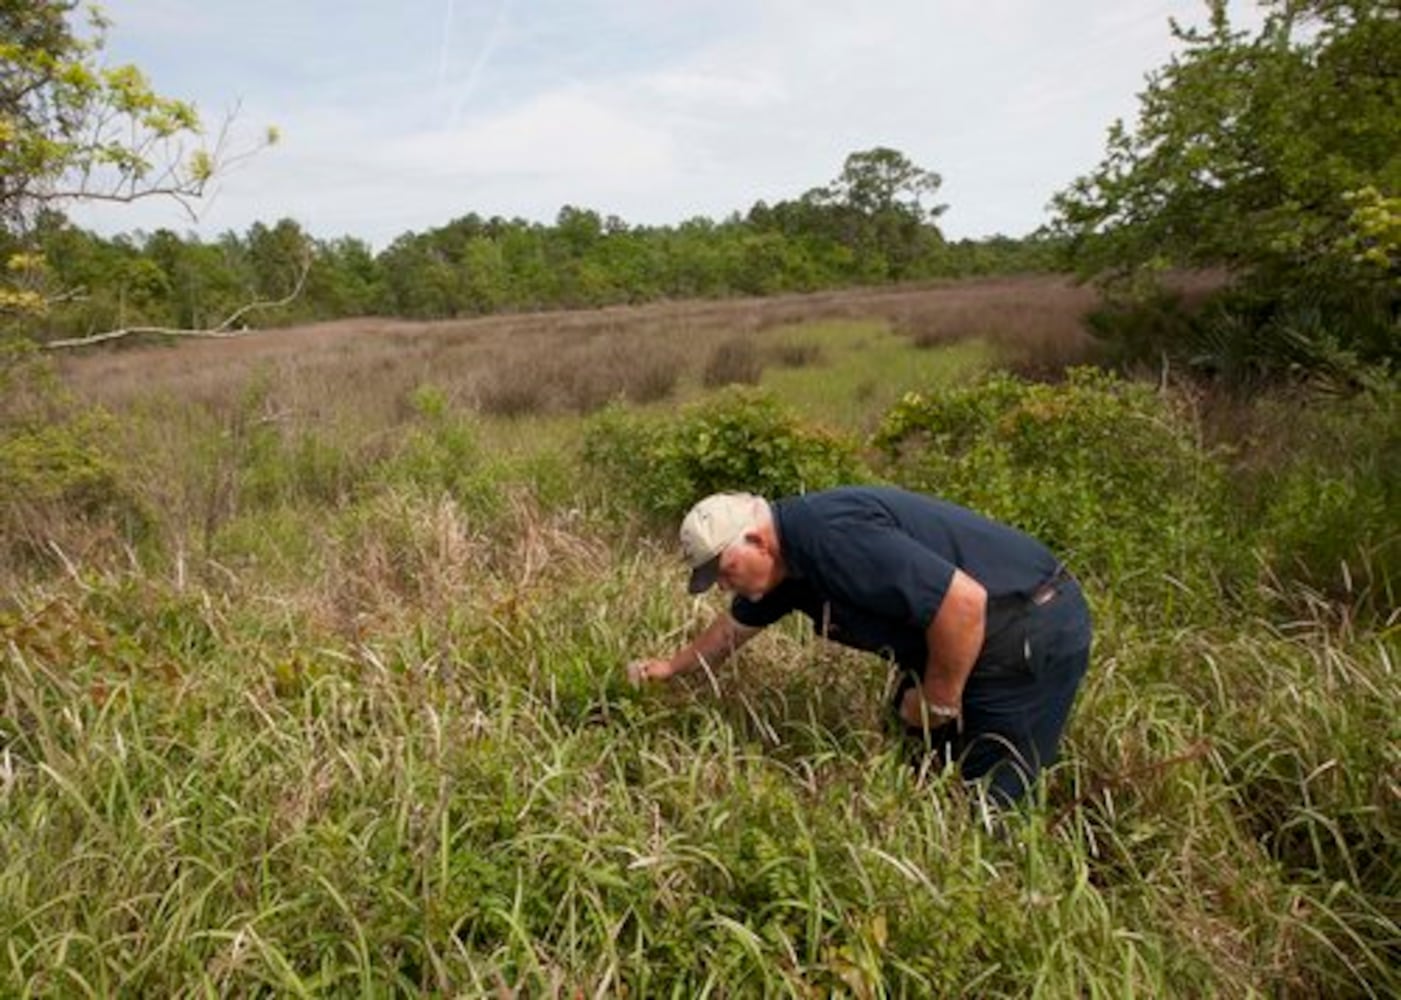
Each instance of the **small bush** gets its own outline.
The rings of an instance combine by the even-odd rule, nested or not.
[[[498,367],[488,382],[478,392],[478,408],[483,413],[496,416],[515,417],[544,411],[551,408],[550,393],[539,364],[524,361]]]
[[[307,501],[328,506],[339,506],[367,476],[366,464],[346,449],[313,430],[288,431],[272,424],[253,428],[244,444],[239,471],[239,508],[265,509]]]
[[[1181,357],[1188,352],[1192,335],[1192,319],[1180,296],[1161,288],[1122,294],[1107,294],[1104,302],[1086,316],[1085,322],[1090,332],[1104,344],[1115,362],[1127,364],[1159,364],[1164,353],[1174,357]]]
[[[780,407],[769,394],[749,389],[733,389],[690,407],[675,417],[644,418],[615,407],[593,419],[585,432],[585,459],[631,506],[655,517],[674,519],[707,493],[725,490],[744,490],[775,498],[869,478],[852,443],[826,431],[803,425],[791,412]]]
[[[476,426],[468,417],[449,411],[445,400],[436,389],[424,389],[415,395],[415,405],[422,417],[410,430],[396,454],[387,461],[376,478],[382,485],[407,487],[421,496],[434,500],[445,494],[475,513],[495,510],[500,499],[494,472],[479,444]]]
[[[1281,297],[1247,287],[1226,292],[1203,309],[1193,324],[1189,360],[1193,368],[1235,386],[1251,386],[1271,381],[1302,380],[1351,390],[1373,381],[1373,371],[1401,361],[1396,313],[1397,302],[1379,296],[1348,298],[1320,290],[1302,289]]]
[[[652,402],[669,397],[678,382],[682,367],[679,356],[663,351],[629,352],[624,344],[599,352],[584,352],[560,357],[525,359],[498,367],[477,395],[480,412],[498,416],[513,417],[536,413],[592,413],[612,401]]]
[[[942,330],[932,329],[922,329],[911,335],[912,344],[917,348],[922,350],[941,349],[947,346],[955,339]]]
[[[59,388],[51,368],[27,344],[0,341],[0,563],[16,567],[28,563],[50,563],[53,558],[50,542],[69,553],[103,541],[141,542],[149,535],[151,520],[126,481],[110,447],[117,424],[102,411],[81,406]]]
[[[823,359],[823,353],[820,345],[811,343],[787,342],[771,348],[769,354],[780,366],[787,368],[802,368],[816,365],[821,363]]]
[[[940,495],[1020,528],[1045,542],[1075,570],[1114,580],[1119,594],[1141,596],[1165,610],[1177,602],[1180,590],[1213,595],[1215,579],[1241,571],[1239,546],[1227,543],[1223,465],[1197,443],[1192,428],[1153,389],[1087,369],[1074,369],[1065,385],[1035,385],[1007,375],[995,375],[976,385],[935,394],[909,394],[886,415],[875,437],[891,476],[902,485]]]
[[[1386,614],[1395,609],[1401,590],[1401,532],[1396,513],[1401,507],[1401,395],[1393,388],[1342,400],[1312,400],[1307,409],[1297,404],[1274,414],[1289,445],[1286,459],[1255,471],[1241,486],[1255,494],[1245,503],[1257,527],[1256,539],[1277,578],[1294,579],[1327,596]]]
[[[0,561],[12,565],[52,562],[51,541],[69,554],[88,549],[92,543],[105,541],[142,542],[150,532],[150,518],[124,480],[108,448],[109,419],[89,411],[47,426],[15,426],[0,428],[0,557]]]
[[[640,403],[656,402],[671,396],[679,379],[682,367],[679,359],[674,357],[646,357],[634,364],[625,367],[623,371],[624,378],[623,397],[630,401]]]
[[[702,380],[707,387],[717,387],[735,384],[757,384],[762,374],[763,362],[759,352],[751,340],[741,337],[733,337],[720,343],[713,351],[704,370]]]

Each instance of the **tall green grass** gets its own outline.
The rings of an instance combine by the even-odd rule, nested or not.
[[[176,587],[146,578],[90,577],[34,592],[2,619],[4,732],[0,886],[4,978],[11,993],[333,992],[724,993],[1239,995],[1276,993],[1385,996],[1397,989],[1397,680],[1389,647],[1376,636],[1341,637],[1320,621],[1284,634],[1259,621],[1227,633],[1197,628],[1149,638],[1111,621],[1043,807],[991,825],[951,775],[914,771],[881,732],[882,670],[787,631],[768,637],[732,671],[672,693],[638,695],[620,685],[618,665],[630,652],[671,642],[693,615],[660,551],[636,559],[598,547],[589,559],[562,550],[554,579],[519,588],[510,568],[450,582],[434,615],[407,609],[356,638],[250,592]]]
[[[1401,684],[1395,614],[1379,593],[1325,587],[1335,552],[1375,542],[1328,515],[1330,548],[1301,549],[1311,511],[1304,463],[1204,448],[1190,411],[1115,382],[960,389],[930,378],[915,413],[925,434],[974,413],[979,452],[883,455],[854,435],[882,414],[814,427],[769,397],[726,393],[676,419],[647,406],[610,417],[699,475],[755,460],[777,477],[831,471],[899,477],[942,470],[946,484],[1026,483],[1074,509],[1043,528],[1077,532],[1098,627],[1094,659],[1059,762],[1026,811],[994,817],[954,775],[911,760],[885,730],[886,671],[876,660],[824,645],[794,622],[769,630],[722,671],[643,693],[625,686],[626,660],[670,649],[720,607],[687,598],[669,534],[654,537],[639,501],[609,479],[620,469],[641,487],[663,486],[667,467],[619,439],[581,461],[582,421],[485,420],[428,386],[405,398],[399,422],[367,432],[350,406],[315,419],[286,412],[274,387],[255,383],[220,410],[157,405],[107,418],[110,434],[82,442],[112,470],[115,493],[150,513],[139,538],[112,525],[88,548],[77,526],[38,562],[5,566],[10,586],[0,606],[0,995],[310,995],[1389,996],[1401,991]],[[1319,423],[1329,476],[1364,496],[1384,495],[1388,465],[1371,458],[1385,425],[1296,409],[1291,434]],[[1233,573],[1187,577],[1169,560],[1147,587],[1130,559],[1160,522],[1183,534],[1181,552],[1227,539],[1243,554]],[[826,332],[818,358],[763,376],[782,401],[842,397],[863,376]],[[720,428],[731,437],[718,466],[706,465],[694,431]],[[1073,445],[1071,462],[1057,488],[1054,449]],[[1191,589],[1169,617],[1155,598]],[[1134,435],[1111,433],[1124,413],[1143,424]],[[1368,513],[1356,530],[1376,534],[1385,520]]]

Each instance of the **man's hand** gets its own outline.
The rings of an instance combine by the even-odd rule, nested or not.
[[[639,659],[629,663],[626,668],[629,683],[634,687],[640,687],[643,683],[668,679],[672,673],[671,661],[660,659]]]
[[[677,675],[689,672],[705,664],[707,670],[722,663],[736,650],[758,633],[761,629],[742,625],[725,612],[718,616],[694,640],[668,659],[639,659],[628,664],[626,669],[629,682],[636,688],[647,682],[665,681]]]

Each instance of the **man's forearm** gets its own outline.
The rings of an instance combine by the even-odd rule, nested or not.
[[[758,631],[739,624],[729,614],[723,614],[718,617],[690,643],[675,654],[667,661],[669,675],[685,673],[695,669],[703,663],[710,667],[718,666]]]
[[[960,708],[965,686],[983,645],[986,620],[986,591],[979,583],[960,571],[956,571],[945,599],[927,630],[926,637],[929,655],[922,687],[925,699],[935,705],[947,708]]]

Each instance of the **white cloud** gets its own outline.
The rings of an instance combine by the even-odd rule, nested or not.
[[[1054,5],[1018,0],[947,3],[928,0],[674,0],[664,5],[627,0],[408,0],[399,8],[308,0],[292,5],[271,1],[110,0],[118,41],[126,29],[137,33],[129,50],[165,91],[185,97],[187,82],[207,108],[247,92],[243,122],[280,124],[287,141],[226,178],[204,228],[214,231],[291,214],[321,235],[356,234],[381,246],[403,230],[440,224],[467,211],[548,219],[566,201],[651,224],[746,209],[754,201],[794,197],[836,175],[847,152],[879,144],[893,146],[945,177],[946,227],[953,236],[1027,232],[1040,223],[1050,194],[1098,161],[1109,121],[1132,113],[1144,73],[1164,62],[1171,48],[1166,16],[1202,22],[1201,0],[1072,0]],[[103,228],[183,224],[168,207],[103,214]]]
[[[421,178],[454,178],[505,175],[524,178],[557,175],[593,176],[649,173],[674,169],[671,138],[632,117],[617,101],[567,90],[545,94],[507,112],[468,121],[459,126],[391,138],[366,154],[366,161]]]
[[[779,103],[787,97],[786,89],[778,78],[771,74],[730,75],[725,73],[680,71],[654,74],[643,77],[639,82],[641,89],[665,100],[714,109],[756,109]]]

